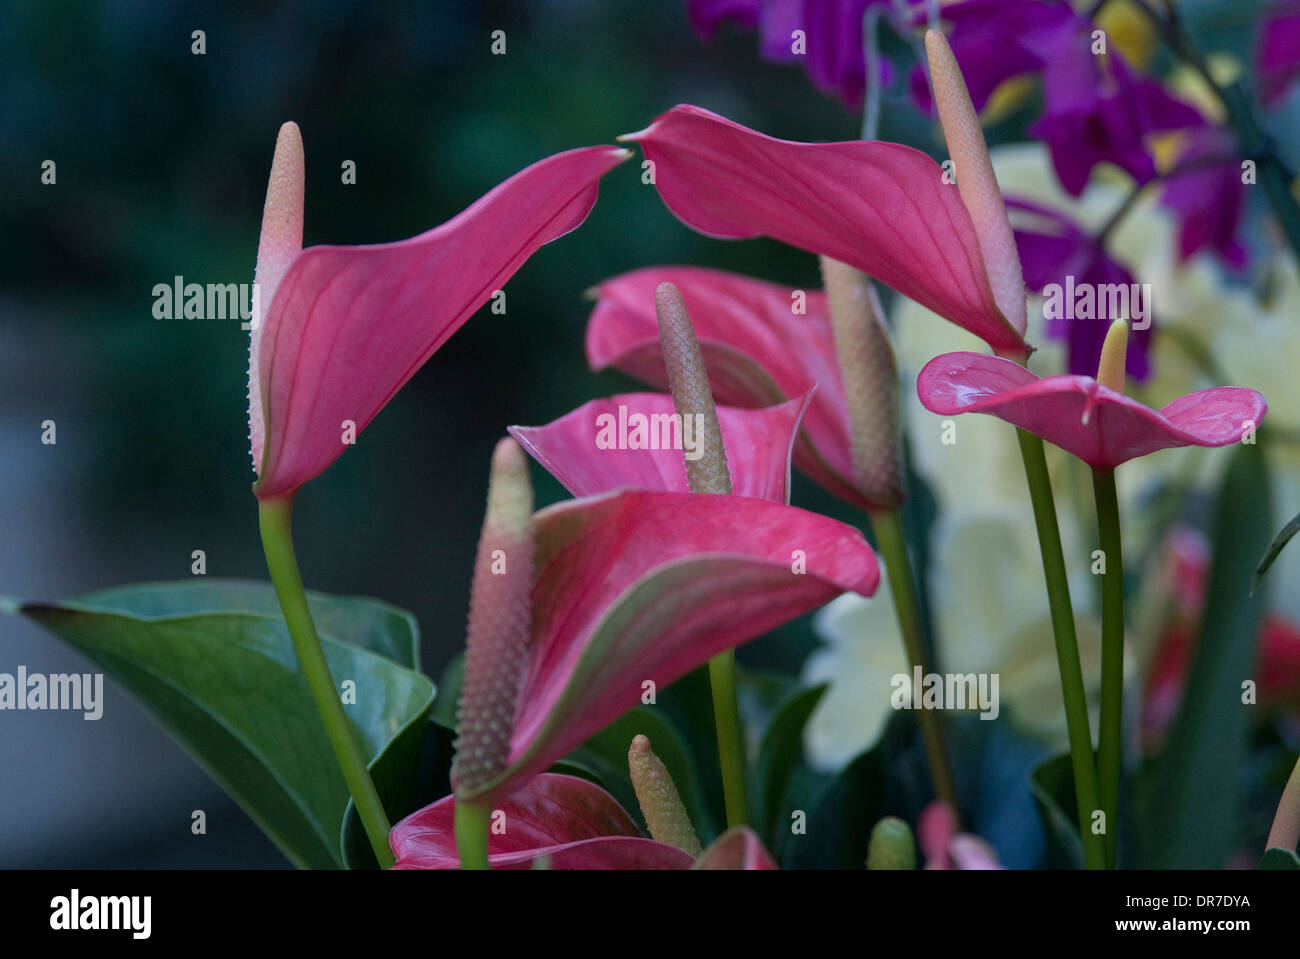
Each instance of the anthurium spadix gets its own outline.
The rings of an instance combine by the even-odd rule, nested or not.
[[[708,369],[710,384],[717,402],[743,408],[773,407],[812,391],[793,452],[794,465],[831,493],[863,509],[879,505],[879,494],[855,482],[849,406],[839,366],[826,293],[780,285],[724,271],[684,266],[656,266],[629,272],[604,281],[592,289],[596,302],[586,332],[586,353],[592,369],[615,368],[663,390],[668,386],[655,310],[655,291],[662,282],[671,282],[680,290]],[[724,443],[730,455],[733,443]]]
[[[501,656],[481,658],[474,647],[484,640],[472,631],[466,661],[484,662],[492,671],[475,688],[517,689],[510,721],[479,726],[507,739],[501,751],[485,739],[475,745],[478,755],[494,758],[495,768],[475,768],[472,778],[454,781],[457,801],[490,808],[640,701],[647,690],[660,689],[715,656],[823,604],[846,590],[871,595],[880,579],[874,554],[857,529],[771,500],[740,496],[624,490],[558,503],[532,516],[533,559],[531,573],[529,636],[526,646],[500,644]],[[520,481],[522,452],[513,440],[504,440],[495,457],[492,483]],[[475,580],[513,573],[508,549],[503,557],[481,552]],[[461,717],[501,713],[491,696],[472,703],[462,696]],[[491,494],[488,503],[514,501]]]
[[[503,182],[448,222],[407,240],[371,245],[302,247],[304,176],[303,145],[296,125],[287,122],[280,131],[267,191],[256,277],[260,316],[254,316],[250,347],[249,421],[256,494],[262,500],[282,498],[325,470],[419,368],[540,247],[579,226],[594,205],[599,178],[630,155],[628,151],[611,147],[590,147],[560,153],[533,164]]]
[[[660,116],[647,129],[622,138],[638,142],[654,168],[655,184],[666,205],[683,223],[706,235],[724,238],[767,236],[850,265],[984,339],[995,351],[1012,357],[1025,354],[1025,316],[1023,288],[1017,298],[1002,258],[1005,244],[983,240],[985,203],[969,210],[951,175],[924,153],[906,146],[885,142],[800,143],[772,138],[695,106],[680,105]],[[955,160],[959,183],[962,161]]]

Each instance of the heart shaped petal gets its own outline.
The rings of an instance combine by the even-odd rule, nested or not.
[[[706,235],[724,238],[747,238],[763,235],[847,263],[984,339],[996,351],[1019,355],[1025,352],[1024,340],[998,308],[973,222],[951,180],[929,156],[910,147],[884,142],[799,143],[771,138],[697,107],[681,105],[660,116],[648,129],[624,138],[639,142],[654,167],[655,184],[668,208],[687,225]]]
[[[354,438],[423,364],[538,248],[579,226],[595,203],[599,178],[627,157],[627,151],[608,147],[590,147],[557,154],[529,167],[502,183],[447,223],[405,241],[364,246],[316,246],[300,251],[283,274],[257,337],[258,407],[249,410],[255,444],[260,436],[265,446],[253,456],[260,467],[255,492],[262,500],[284,496],[325,470],[347,447],[344,437]]]
[[[542,427],[509,427],[512,436],[575,496],[589,496],[624,487],[657,491],[690,492],[683,460],[698,448],[702,428],[676,416],[673,398],[663,393],[624,394],[592,401]],[[724,406],[716,408],[735,495],[788,503],[791,450],[810,397],[808,393],[779,405],[759,410],[745,410]]]
[[[869,596],[880,581],[876,558],[858,530],[825,517],[766,500],[732,495],[625,491],[560,503],[536,514],[532,638],[527,671],[519,696],[507,766],[496,778],[463,793],[463,798],[487,805],[539,773],[639,702],[647,682],[660,689],[722,652],[754,638],[848,590]]]
[[[814,389],[792,457],[799,469],[834,495],[864,509],[870,505],[853,483],[849,415],[824,291],[802,290],[723,271],[681,266],[657,266],[622,274],[596,286],[597,304],[589,321],[586,338],[588,360],[593,369],[616,368],[661,389],[668,388],[654,307],[654,292],[661,282],[672,282],[682,293],[708,368],[711,387],[718,402],[745,408],[771,406]]]
[[[987,412],[1051,442],[1096,468],[1108,468],[1161,449],[1186,446],[1218,447],[1237,442],[1261,422],[1267,408],[1264,398],[1254,390],[1235,387],[1219,387],[1197,391],[1174,400],[1158,412],[1086,376],[1054,376],[1041,379],[1018,364],[990,355],[961,352],[942,355],[929,362],[918,375],[917,391],[923,405],[932,412],[945,416],[966,412]]]
[[[628,815],[612,796],[595,784],[576,777],[549,773],[540,775],[498,804],[497,809],[506,816],[504,833],[490,832],[488,839],[489,866],[493,869],[530,869],[542,859],[553,869],[687,869],[693,862],[692,856],[668,844],[645,838]],[[460,867],[454,832],[455,798],[451,794],[403,819],[393,827],[389,841],[397,860],[394,869],[455,869]]]

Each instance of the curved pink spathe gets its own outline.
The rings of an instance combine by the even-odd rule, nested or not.
[[[583,778],[544,773],[499,803],[496,808],[505,814],[507,826],[504,832],[490,831],[488,838],[489,867],[493,869],[531,869],[542,859],[549,868],[564,870],[591,869],[689,869],[695,860],[691,855],[671,845],[643,837],[633,820],[605,790]],[[395,870],[459,868],[454,830],[455,797],[449,795],[396,823],[390,834],[390,845],[396,857]]]
[[[746,238],[763,235],[845,262],[977,335],[999,352],[1021,356],[1027,351],[1023,338],[998,308],[973,222],[957,191],[932,158],[912,148],[887,142],[798,143],[769,137],[697,107],[681,105],[660,116],[648,129],[622,139],[639,142],[654,167],[655,183],[667,207],[688,226],[707,235],[724,238]]]
[[[591,401],[548,425],[537,427],[509,426],[509,433],[574,496],[583,497],[623,488],[690,493],[683,460],[701,444],[699,421],[677,417],[672,396],[655,393],[621,394]],[[788,503],[791,451],[811,395],[807,393],[780,405],[753,411],[719,405],[717,411],[734,494]]]
[[[263,500],[285,496],[324,471],[422,365],[540,247],[579,226],[595,203],[599,178],[629,156],[628,151],[610,147],[590,147],[560,153],[530,166],[502,183],[447,223],[405,241],[365,246],[318,246],[299,251],[282,273],[260,330],[255,331],[257,380],[250,417],[255,445],[260,433],[263,449],[253,453],[260,470],[254,493]],[[272,247],[278,257],[285,243],[277,240]]]
[[[639,702],[647,681],[661,689],[719,653],[750,640],[849,591],[871,596],[880,578],[875,555],[858,530],[828,518],[767,500],[738,496],[632,490],[564,502],[536,513],[532,629],[528,664],[518,698],[507,768],[496,779],[461,797],[479,804],[491,803],[519,787]]]
[[[1064,449],[1095,468],[1112,468],[1129,460],[1162,449],[1192,445],[1210,447],[1224,446],[1238,441],[1260,423],[1268,407],[1263,397],[1253,389],[1222,387],[1201,390],[1176,399],[1158,412],[1085,376],[1054,376],[1041,379],[1017,364],[991,355],[960,352],[941,355],[926,365],[918,375],[917,391],[923,405],[932,412],[946,416],[966,412],[988,412]]]
[[[656,266],[629,272],[602,282],[593,291],[597,299],[586,333],[587,358],[593,369],[615,368],[663,390],[668,387],[654,306],[654,293],[660,282],[672,282],[682,293],[708,368],[711,388],[717,401],[737,408],[770,407],[814,390],[793,454],[794,465],[820,485],[853,505],[868,509],[871,505],[853,483],[849,416],[824,292],[775,284],[728,272],[687,266]]]

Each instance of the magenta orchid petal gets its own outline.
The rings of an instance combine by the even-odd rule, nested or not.
[[[1235,387],[1219,387],[1198,391],[1176,399],[1158,412],[1085,376],[1056,376],[1040,379],[1018,364],[989,355],[963,352],[942,355],[929,362],[918,375],[917,391],[923,405],[932,412],[946,416],[966,412],[988,412],[1060,447],[1096,468],[1108,468],[1161,449],[1191,445],[1213,447],[1235,443],[1261,421],[1267,409],[1264,398],[1253,390]]]
[[[609,147],[592,147],[563,152],[536,163],[505,181],[447,223],[405,241],[363,246],[315,246],[297,253],[278,284],[261,330],[258,370],[265,435],[256,494],[263,499],[285,496],[323,471],[345,450],[344,423],[351,423],[354,438],[433,353],[540,247],[579,226],[595,203],[599,178],[627,157],[627,151]]]
[[[706,235],[724,238],[748,238],[763,235],[845,262],[977,335],[997,351],[1020,355],[1027,349],[1021,336],[997,307],[973,222],[956,190],[933,159],[913,148],[885,142],[800,143],[772,138],[697,107],[681,105],[660,116],[648,129],[624,138],[640,142],[648,160],[655,164],[655,182],[664,202],[683,223]]]
[[[587,328],[586,347],[589,364],[595,369],[616,368],[660,389],[668,388],[654,307],[654,292],[661,282],[671,282],[679,289],[690,315],[708,368],[711,387],[717,402],[743,408],[767,407],[803,395],[815,387],[793,455],[795,465],[818,484],[857,507],[871,506],[851,480],[853,473],[849,416],[824,292],[801,290],[723,271],[681,266],[657,266],[629,272],[602,282],[594,291],[598,299]],[[799,293],[804,312],[794,312]]]
[[[487,804],[540,772],[638,703],[646,680],[662,688],[721,652],[747,641],[850,590],[870,596],[880,580],[875,555],[857,530],[822,516],[766,500],[730,495],[625,491],[560,503],[536,514],[531,661],[519,697],[507,769],[497,779],[464,798]]]
[[[1279,102],[1291,83],[1300,72],[1300,3],[1295,0],[1276,0],[1265,12],[1259,23],[1257,36],[1256,63],[1260,98],[1267,106]]]
[[[510,426],[509,433],[572,494],[581,498],[623,488],[690,493],[683,460],[698,435],[677,419],[671,395],[640,392],[591,401],[548,425],[537,427]],[[719,406],[717,412],[735,495],[789,503],[790,453],[811,395],[807,394],[761,411]]]
[[[530,869],[542,859],[552,869],[688,869],[694,858],[676,847],[643,837],[631,818],[609,793],[585,779],[559,774],[542,774],[497,804],[509,824],[504,833],[490,832],[488,839],[489,866],[494,869]],[[395,869],[455,869],[460,867],[454,832],[455,797],[449,795],[396,823],[389,837],[396,859]]]
[[[743,826],[737,826],[720,835],[700,856],[690,868],[698,870],[776,870],[778,866],[753,829]]]

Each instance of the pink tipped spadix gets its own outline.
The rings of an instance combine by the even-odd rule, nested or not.
[[[1002,195],[995,176],[985,140],[965,82],[946,38],[939,30],[926,31],[926,49],[935,101],[961,199],[971,217],[993,294],[1003,316],[1022,337],[1025,333],[1027,321],[1026,292],[1018,253]]]
[[[972,217],[933,159],[913,148],[886,142],[799,143],[771,138],[694,106],[677,106],[633,137],[654,165],[655,185],[668,208],[689,226],[704,234],[726,238],[746,238],[763,235],[848,263],[978,336],[999,352],[1023,354],[1023,307],[1019,328],[1007,320],[996,302]]]
[[[686,458],[684,462],[691,492],[731,494],[733,486],[717,414],[702,354],[680,291],[671,282],[664,282],[656,289],[655,304],[666,371],[676,411],[684,420],[688,417],[702,426],[699,437],[701,455],[697,459]]]
[[[528,658],[533,552],[531,524],[533,500],[526,457],[513,439],[500,440],[493,455],[487,507],[473,578],[464,676],[458,713],[456,751],[451,776],[457,790],[473,790],[497,777],[507,764],[519,691]]]
[[[894,508],[904,500],[904,484],[899,427],[899,388],[896,362],[883,319],[883,310],[870,280],[857,269],[823,255],[821,267],[850,422],[854,479],[866,498],[878,507]]]
[[[595,203],[599,178],[628,157],[629,151],[608,147],[589,147],[560,153],[540,161],[510,177],[445,224],[406,240],[365,246],[314,246],[295,255],[271,297],[261,295],[264,317],[256,341],[257,400],[249,419],[263,413],[262,452],[255,492],[263,500],[284,497],[325,470],[355,439],[424,362],[542,246],[580,226]]]
[[[668,843],[693,856],[699,856],[702,849],[683,802],[665,765],[653,751],[648,737],[638,734],[631,743],[628,757],[630,777],[643,815],[651,835],[655,840]]]
[[[1161,449],[1188,446],[1218,447],[1234,443],[1253,433],[1268,408],[1263,396],[1251,389],[1221,386],[1184,395],[1156,411],[1088,376],[1054,376],[1041,379],[1017,363],[985,354],[960,352],[941,355],[928,363],[917,377],[917,393],[925,408],[944,417],[965,412],[987,412],[1062,448],[1097,469],[1114,468],[1124,462]]]
[[[305,184],[305,160],[300,130],[294,122],[285,122],[279,130],[264,205],[255,274],[255,312],[251,319],[249,381],[249,410],[250,444],[254,471],[260,474],[264,450],[265,428],[261,381],[258,373],[265,312],[270,305],[280,282],[293,260],[302,250]]]

